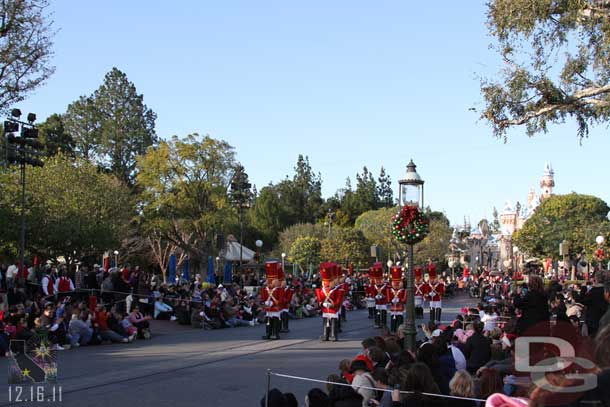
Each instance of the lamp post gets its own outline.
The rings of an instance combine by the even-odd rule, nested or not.
[[[259,261],[260,263],[261,261],[261,249],[263,245],[263,241],[261,240],[256,240],[255,244],[257,248],[257,257]]]
[[[598,248],[596,252],[596,256],[598,261],[598,267],[601,271],[602,267],[602,260],[604,253],[603,254],[603,249],[601,247],[603,244],[605,240],[604,236],[600,235],[596,237],[596,242],[598,246]]]
[[[399,202],[401,206],[407,205],[416,206],[423,210],[424,200],[424,181],[416,171],[416,167],[412,159],[407,166],[407,173],[405,178],[399,181]],[[405,334],[405,349],[416,351],[416,336],[415,313],[414,296],[415,292],[414,285],[414,271],[413,244],[408,244],[408,261],[406,286],[407,294],[407,314]]]
[[[117,250],[116,249],[113,253],[115,257],[115,267],[118,267],[118,259],[119,251]]]
[[[281,253],[282,263],[282,269],[284,269],[285,263],[286,253]]]

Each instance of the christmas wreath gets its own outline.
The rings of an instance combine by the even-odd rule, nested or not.
[[[429,218],[416,206],[405,205],[401,210],[392,217],[392,232],[393,236],[403,243],[412,244],[418,243],[428,235],[429,231]]]

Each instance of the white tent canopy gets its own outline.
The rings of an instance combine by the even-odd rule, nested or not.
[[[254,259],[256,253],[252,250],[247,247],[240,245],[232,236],[228,236],[224,249],[220,252],[220,257],[227,261],[240,261],[240,247],[242,248],[241,259],[244,262],[248,262]]]

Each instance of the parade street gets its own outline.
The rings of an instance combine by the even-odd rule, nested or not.
[[[339,361],[345,358],[351,359],[359,352],[361,339],[379,334],[373,327],[365,309],[348,313],[348,321],[338,342],[322,342],[318,339],[321,332],[321,318],[317,317],[291,321],[290,332],[277,341],[262,341],[264,326],[223,329],[210,331],[197,330],[166,321],[156,322],[152,340],[139,340],[130,346],[110,345],[88,347],[58,352],[58,386],[62,386],[63,398],[62,406],[82,406],[84,396],[89,407],[128,405],[164,406],[171,405],[196,406],[258,406],[265,391],[267,368],[279,373],[324,380],[328,374],[337,373]],[[322,384],[273,377],[271,386],[280,388],[283,392],[294,392],[301,404],[307,391],[314,387],[325,388]],[[463,305],[475,302],[464,295],[456,299],[445,299],[444,320],[453,319]],[[0,381],[4,388],[0,393],[6,394],[7,359],[0,361]],[[9,405],[5,396],[0,406]]]

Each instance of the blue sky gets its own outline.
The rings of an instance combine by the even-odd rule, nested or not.
[[[330,196],[366,164],[376,175],[383,164],[396,185],[411,157],[426,182],[426,202],[434,209],[445,211],[453,223],[461,223],[465,214],[474,223],[508,200],[525,202],[529,187],[537,187],[546,161],[551,161],[556,172],[556,193],[592,193],[610,202],[607,179],[610,140],[605,126],[595,128],[580,147],[572,124],[551,127],[549,134],[528,138],[522,128],[511,132],[508,144],[492,137],[490,128],[468,108],[482,108],[478,77],[492,75],[501,68],[498,57],[488,49],[484,1],[441,2],[359,1],[319,1],[297,2],[277,1],[127,1],[79,2],[63,0],[51,4],[58,33],[55,40],[55,75],[40,89],[19,105],[23,111],[35,111],[41,120],[53,113],[64,113],[69,103],[99,87],[106,72],[115,66],[124,71],[144,96],[145,103],[158,114],[157,132],[160,137],[198,132],[229,141],[236,149],[237,156],[258,188],[291,174],[298,154],[308,155],[314,170],[322,173],[324,196]]]

